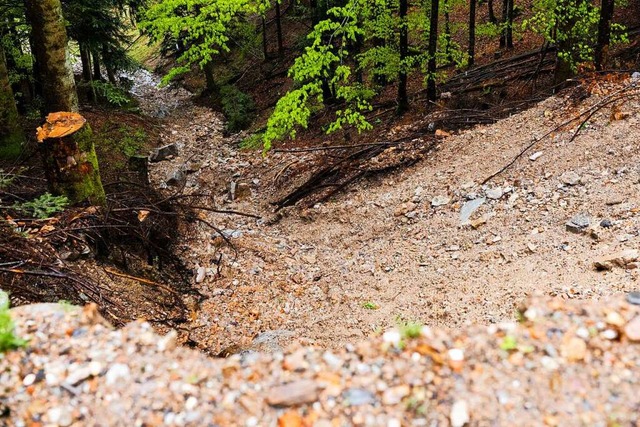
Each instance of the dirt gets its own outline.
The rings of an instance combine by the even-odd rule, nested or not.
[[[198,306],[186,336],[210,354],[250,347],[252,339],[268,331],[291,331],[284,343],[298,340],[333,349],[364,338],[403,320],[450,327],[471,323],[487,324],[514,319],[516,306],[534,291],[569,299],[591,299],[637,289],[638,270],[618,268],[603,273],[592,266],[594,258],[637,246],[640,202],[637,137],[640,133],[639,103],[631,97],[615,108],[622,113],[613,121],[609,105],[591,119],[574,141],[569,141],[576,126],[561,129],[536,144],[510,168],[483,187],[480,183],[505,165],[526,146],[578,112],[583,111],[619,86],[604,81],[592,84],[585,99],[578,103],[570,91],[540,103],[536,107],[490,126],[482,126],[442,139],[426,159],[403,172],[361,182],[330,201],[307,209],[290,208],[276,215],[269,201],[301,182],[291,171],[327,153],[271,153],[263,158],[260,151],[244,151],[237,148],[240,137],[222,138],[222,117],[201,106],[187,105],[172,111],[165,123],[167,142],[179,141],[181,150],[178,158],[155,165],[151,176],[159,187],[176,168],[197,169],[186,175],[185,191],[208,195],[211,208],[254,214],[262,219],[203,211],[200,216],[228,237],[234,248],[226,247],[219,233],[200,223],[186,224],[181,256],[194,268],[194,282],[200,266],[207,273],[199,287],[206,299]],[[460,223],[460,210],[465,201],[499,187],[506,193],[497,200],[488,199],[471,218],[477,228]],[[578,235],[567,230],[566,222],[579,213],[589,214],[592,228]],[[228,199],[232,181],[244,190],[234,202]],[[561,176],[570,171],[580,178],[575,185],[563,184]],[[445,206],[431,207],[435,195],[452,199]],[[609,228],[598,226],[603,218],[612,222]],[[528,157],[539,151],[543,154],[533,162]]]

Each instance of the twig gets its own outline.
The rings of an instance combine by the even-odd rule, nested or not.
[[[116,276],[125,278],[140,282],[146,284],[150,285],[155,286],[166,291],[175,295],[178,295],[175,291],[169,288],[168,286],[146,279],[118,272],[110,268],[106,267],[105,266],[104,271],[108,273]]]

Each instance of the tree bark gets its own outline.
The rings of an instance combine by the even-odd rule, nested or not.
[[[597,41],[594,54],[594,64],[597,71],[602,71],[605,60],[605,54],[610,43],[611,23],[614,11],[614,0],[602,0],[599,20]]]
[[[445,22],[444,23],[445,45],[445,54],[449,63],[453,63],[453,56],[451,50],[451,36],[450,23],[449,8],[449,4],[448,0],[443,0],[444,14],[444,18]]]
[[[468,55],[468,67],[473,67],[475,60],[475,36],[476,14],[476,10],[477,0],[470,0],[469,19],[469,32]]]
[[[494,7],[493,0],[489,0],[487,1],[488,9],[488,18],[490,23],[495,24],[498,22],[494,12]]]
[[[117,85],[117,81],[114,68],[111,61],[112,61],[111,55],[107,44],[102,44],[102,56],[108,80],[112,85]]]
[[[24,0],[25,4],[27,17],[32,26],[31,44],[38,68],[38,79],[41,83],[46,112],[61,111],[78,111],[78,102],[74,78],[67,51],[67,36],[62,14],[60,0]]]
[[[408,108],[407,81],[407,71],[404,62],[407,56],[408,50],[408,25],[407,20],[408,0],[399,0],[399,17],[400,21],[399,42],[400,64],[400,70],[398,74],[398,88],[397,101],[398,105],[397,109],[397,113],[400,114],[404,113]]]
[[[279,0],[275,0],[276,23],[277,33],[278,51],[279,57],[283,57],[284,55],[283,36],[282,32],[281,17],[280,5]]]
[[[87,122],[81,129],[69,136],[62,138],[53,138],[45,140],[41,145],[49,191],[53,194],[66,196],[74,204],[88,202],[94,205],[105,205],[106,201],[105,193],[102,185],[93,140],[93,133]]]
[[[80,55],[82,67],[82,77],[85,82],[91,82],[91,59],[90,52],[88,46],[84,43],[79,43]]]
[[[205,75],[206,82],[206,86],[205,91],[209,94],[217,95],[218,89],[215,79],[214,75],[213,62],[210,61],[203,66],[203,70]]]
[[[93,80],[98,81],[102,80],[102,76],[100,64],[100,56],[96,49],[92,53],[93,76]]]
[[[508,17],[508,6],[509,0],[503,0],[502,5],[502,14],[501,23],[503,27],[501,30],[500,41],[500,48],[502,48],[506,47],[506,29]]]
[[[268,42],[267,33],[266,20],[265,16],[261,16],[262,32],[262,42],[264,61],[268,60]]]
[[[428,101],[433,102],[435,101],[437,96],[436,89],[436,55],[438,35],[439,0],[431,0],[430,22],[429,27],[428,55],[427,72],[427,97]]]
[[[514,4],[514,0],[508,0],[507,13],[507,24],[505,30],[506,46],[509,50],[513,48],[513,22]]]
[[[10,85],[4,50],[2,44],[0,44],[0,158],[5,159],[14,159],[18,157],[22,149],[22,145],[25,140],[24,135],[20,126],[18,113],[13,92]]]

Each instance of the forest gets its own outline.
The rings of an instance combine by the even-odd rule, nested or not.
[[[418,164],[454,133],[514,115],[561,91],[624,80],[638,65],[638,1],[515,0],[300,0],[5,0],[0,3],[0,229],[0,282],[16,304],[44,301],[96,302],[115,324],[143,315],[169,328],[195,319],[206,296],[199,285],[203,280],[231,280],[233,273],[224,270],[241,258],[233,240],[243,233],[226,224],[235,216],[267,224],[278,221],[291,206],[299,207],[303,219],[314,215],[307,210],[350,190],[355,183],[377,179]],[[186,246],[192,227],[203,227],[213,234],[206,262],[190,260]],[[263,204],[233,204],[263,184],[261,173],[274,178]],[[200,172],[219,156],[237,169],[206,176]],[[136,296],[152,307],[151,314],[126,298],[131,282],[140,289]],[[238,156],[247,160],[237,165],[261,165],[250,182],[234,165]],[[164,160],[182,159],[180,167],[162,178]],[[189,137],[197,141],[189,158],[177,153]],[[105,290],[101,281],[126,282],[119,291]],[[217,355],[223,344],[201,346]],[[184,341],[200,347],[186,331]],[[585,99],[578,89],[570,97]],[[199,114],[180,116],[181,109]],[[189,177],[198,177],[198,183],[187,184]],[[145,81],[155,86],[141,91]]]

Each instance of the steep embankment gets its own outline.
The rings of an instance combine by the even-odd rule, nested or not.
[[[605,107],[582,126],[578,137],[571,139],[580,121],[558,129],[535,145],[511,167],[484,186],[481,182],[504,166],[533,141],[613,93],[622,86],[603,82],[579,90],[587,97],[579,101],[570,92],[544,101],[532,109],[489,126],[483,126],[443,139],[427,159],[401,173],[361,183],[338,198],[307,210],[291,210],[276,222],[268,201],[296,182],[287,182],[288,170],[330,153],[271,153],[264,161],[258,153],[238,150],[235,141],[210,131],[211,114],[190,107],[181,109],[171,118],[175,140],[188,133],[179,156],[155,169],[157,183],[170,178],[177,167],[190,171],[185,176],[187,191],[210,194],[211,207],[259,214],[263,220],[208,212],[202,217],[219,227],[235,246],[235,250],[220,247],[221,239],[207,227],[196,224],[185,230],[184,257],[194,265],[194,278],[207,298],[200,306],[188,336],[212,354],[232,345],[243,348],[257,335],[260,340],[283,337],[287,343],[294,337],[333,349],[395,324],[398,318],[434,325],[457,326],[470,322],[486,324],[514,318],[515,306],[534,291],[569,299],[590,299],[636,289],[638,276],[633,260],[604,272],[594,269],[594,260],[638,247],[640,159],[640,111],[637,92]],[[470,201],[483,202],[466,224],[461,221],[461,208]],[[590,223],[585,230],[566,225],[571,219]],[[231,183],[239,189],[233,202],[228,198]]]

